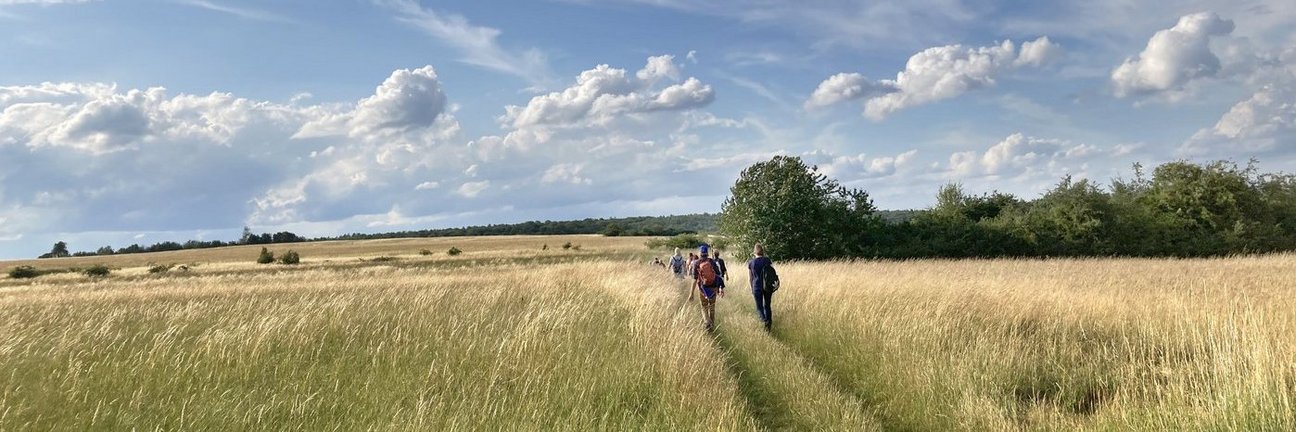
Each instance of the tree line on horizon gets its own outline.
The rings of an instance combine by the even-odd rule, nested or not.
[[[976,195],[965,192],[959,184],[949,184],[937,191],[937,205],[894,224],[882,220],[865,190],[845,188],[796,157],[779,156],[746,168],[735,183],[721,213],[720,230],[742,249],[756,242],[764,243],[769,254],[776,259],[882,258],[893,259],[930,258],[1061,257],[1119,256],[1136,257],[1200,257],[1296,250],[1296,176],[1282,173],[1260,173],[1254,160],[1243,166],[1225,160],[1202,164],[1176,160],[1158,166],[1148,174],[1136,163],[1131,179],[1116,178],[1106,188],[1087,179],[1064,177],[1052,188],[1032,201],[998,191]]]
[[[93,251],[69,252],[67,243],[62,241],[56,243],[49,253],[42,254],[38,258],[49,258],[95,256],[170,251],[244,245],[256,245],[334,240],[356,240],[423,237],[477,236],[601,234],[612,236],[667,236],[703,232],[714,232],[717,228],[718,214],[701,213],[684,215],[627,217],[621,218],[590,218],[566,221],[532,221],[510,224],[502,224],[380,233],[354,233],[331,237],[308,238],[286,231],[256,234],[248,227],[244,227],[240,239],[231,241],[211,240],[190,240],[185,242],[165,241],[146,246],[135,244],[117,249],[110,246],[101,247]]]

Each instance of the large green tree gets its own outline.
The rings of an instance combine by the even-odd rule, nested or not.
[[[744,255],[754,243],[762,243],[770,257],[776,259],[821,259],[862,254],[865,249],[869,236],[880,223],[871,200],[864,190],[846,188],[819,172],[816,166],[807,166],[799,157],[777,156],[770,160],[752,165],[743,171],[731,189],[731,195],[723,204],[719,228],[739,248],[738,255]]]

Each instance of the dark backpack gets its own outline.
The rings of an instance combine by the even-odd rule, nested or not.
[[[772,265],[767,266],[762,270],[761,279],[762,285],[761,290],[767,293],[775,293],[779,288],[779,279],[776,271]]]
[[[683,269],[684,265],[683,259],[679,256],[673,256],[670,265],[674,273],[683,273]]]

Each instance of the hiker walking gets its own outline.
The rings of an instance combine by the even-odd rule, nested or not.
[[[748,262],[750,280],[757,310],[767,332],[772,328],[772,311],[770,305],[773,293],[778,289],[779,284],[777,275],[770,259],[766,257],[763,246],[757,242],[753,249],[754,258]]]
[[[694,253],[690,252],[688,256],[687,266],[686,268],[687,276],[691,278],[695,278],[694,273],[694,267],[696,264],[697,258]]]
[[[713,260],[716,262],[721,279],[726,280],[726,282],[728,278],[727,273],[727,269],[725,261],[721,257],[721,251],[715,251]]]
[[[701,295],[701,304],[704,316],[704,324],[707,331],[714,331],[715,325],[715,306],[716,296],[724,296],[724,281],[720,276],[719,269],[717,263],[708,257],[709,247],[704,243],[699,249],[700,255],[693,266],[694,283],[689,295],[689,301],[693,301],[693,292],[695,288]]]
[[[685,263],[679,248],[675,248],[674,254],[670,260],[670,268],[675,278],[680,279],[684,279]]]

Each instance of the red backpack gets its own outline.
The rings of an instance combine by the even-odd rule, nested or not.
[[[718,273],[715,262],[711,259],[707,258],[700,261],[698,265],[696,278],[702,282],[702,286],[710,288],[716,287],[720,285]]]

